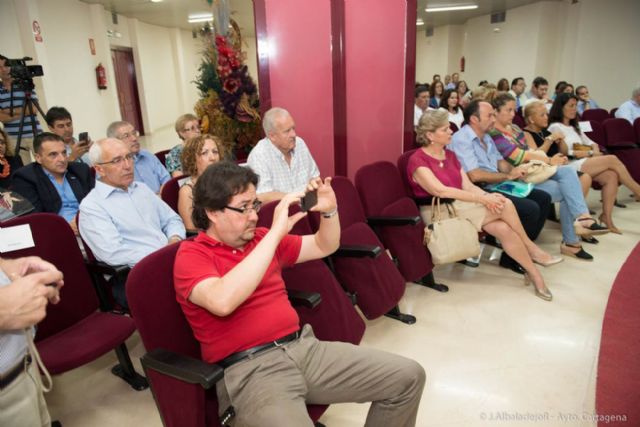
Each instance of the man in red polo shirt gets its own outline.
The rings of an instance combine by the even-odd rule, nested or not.
[[[310,326],[306,324],[300,332],[298,315],[288,301],[281,270],[294,264],[324,257],[335,251],[339,245],[340,231],[336,199],[328,177],[324,182],[319,178],[310,182],[308,190],[317,190],[318,202],[311,210],[320,212],[322,218],[318,232],[314,235],[298,236],[288,234],[294,224],[307,213],[300,212],[288,217],[289,205],[299,202],[304,193],[288,193],[276,207],[271,229],[256,228],[260,203],[255,195],[258,177],[252,170],[225,161],[208,167],[193,189],[193,223],[202,230],[195,240],[184,242],[178,251],[174,271],[177,298],[201,346],[204,361],[220,363],[225,369],[225,377],[216,385],[221,412],[232,404],[236,412],[235,426],[313,426],[304,404],[328,404],[342,402],[372,402],[366,426],[413,426],[425,381],[424,369],[414,361],[397,355],[340,342],[324,342],[316,339]]]

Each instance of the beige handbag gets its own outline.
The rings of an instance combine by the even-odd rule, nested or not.
[[[433,197],[432,202],[432,206],[431,223],[425,228],[424,239],[424,243],[430,251],[433,263],[437,265],[442,264],[446,264],[478,256],[480,252],[480,247],[478,239],[478,232],[472,223],[467,219],[458,216],[454,206],[446,203],[446,207],[449,211],[449,218],[442,218],[441,211],[440,198]]]
[[[520,165],[526,172],[526,176],[522,178],[525,182],[534,184],[538,184],[546,181],[557,172],[557,165],[550,165],[540,160],[531,160],[527,162]]]

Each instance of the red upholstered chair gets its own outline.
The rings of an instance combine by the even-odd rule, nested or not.
[[[635,135],[633,127],[628,121],[624,119],[615,118],[605,120],[603,124],[607,151],[615,155],[627,168],[632,177],[638,182],[640,179],[640,149],[635,141]]]
[[[449,122],[449,126],[452,132],[454,133],[458,131],[459,129],[457,125],[453,122]]]
[[[365,330],[365,323],[355,309],[351,300],[343,290],[324,261],[318,260],[313,260],[285,269],[282,273],[287,289],[306,292],[317,293],[321,295],[323,303],[311,310],[304,306],[296,307],[302,325],[308,323],[313,327],[315,336],[321,340],[350,342],[356,345],[360,342]],[[258,226],[270,228],[272,222],[274,210],[278,202],[272,202],[263,206],[259,213]],[[303,218],[294,225],[291,234],[300,235],[308,235],[313,233],[308,218]],[[293,205],[290,209],[290,215],[299,211],[299,207]]]
[[[585,132],[585,135],[595,142],[599,145],[601,149],[606,147],[606,143],[605,138],[604,131],[600,122],[593,120],[589,120],[592,130],[589,132]]]
[[[523,117],[521,115],[517,114],[513,116],[513,123],[522,129],[527,126],[526,125],[526,124]]]
[[[120,363],[112,368],[112,373],[122,378],[136,390],[142,390],[148,387],[147,380],[135,371],[128,353],[125,341],[135,331],[135,324],[130,317],[98,311],[98,301],[74,234],[69,225],[61,216],[47,213],[38,213],[12,219],[2,224],[6,227],[28,224],[36,246],[3,254],[7,258],[15,258],[34,255],[39,256],[55,265],[64,275],[64,285],[61,291],[61,303],[47,306],[47,317],[38,325],[35,341],[45,366],[52,375],[60,374],[89,363],[114,349]]]
[[[223,368],[215,364],[209,364],[201,360],[200,347],[176,299],[173,281],[173,270],[174,262],[180,243],[167,246],[145,257],[131,270],[127,284],[127,296],[134,319],[147,353],[140,359],[148,377],[156,403],[165,427],[216,427],[221,425],[218,415],[218,406],[215,383],[224,376]],[[322,405],[311,405],[307,408],[312,419],[317,420],[327,408]],[[310,305],[314,304],[313,299],[304,299]]]
[[[374,229],[386,247],[398,261],[398,268],[406,280],[427,286],[443,292],[449,289],[444,285],[436,284],[432,273],[433,265],[430,254],[423,243],[424,229],[425,225],[420,219],[420,214],[413,199],[407,195],[399,172],[396,166],[389,162],[378,162],[364,166],[358,170],[355,176],[355,185],[358,191],[368,222]],[[407,221],[408,218],[418,218],[417,222]]]
[[[634,127],[635,139],[636,143],[640,145],[640,117],[634,121]]]
[[[603,121],[603,127],[605,138],[607,148],[627,146],[635,146],[635,136],[633,127],[627,120],[618,118],[610,119]]]
[[[406,286],[405,281],[390,257],[386,254],[385,248],[367,222],[357,191],[351,182],[346,177],[333,177],[332,186],[336,195],[340,212],[339,216],[341,228],[340,248],[331,257],[335,273],[338,280],[347,291],[356,295],[357,304],[368,319],[374,319],[383,315],[411,324],[415,322],[415,317],[400,312],[398,304],[404,293]],[[419,218],[414,217],[403,220],[417,223]]]
[[[178,206],[179,192],[181,184],[183,180],[188,179],[188,176],[184,175],[177,177],[173,177],[162,186],[160,194],[161,199],[166,203],[178,214]]]
[[[585,110],[581,116],[581,120],[586,121],[596,121],[601,123],[605,120],[611,118],[610,114],[606,110],[598,108],[593,109]]]
[[[616,118],[615,114],[618,109],[618,107],[614,107],[616,108],[612,108],[609,113],[611,119],[612,118]]]
[[[161,163],[164,167],[165,165],[166,159],[166,155],[172,150],[170,149],[165,149],[167,150],[162,150],[155,153],[155,155]]]

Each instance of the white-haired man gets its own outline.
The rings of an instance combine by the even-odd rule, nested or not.
[[[278,107],[274,107],[266,112],[263,119],[263,126],[266,137],[258,142],[249,155],[247,163],[260,177],[257,189],[258,198],[264,203],[281,199],[287,193],[304,191],[309,182],[320,175],[317,165],[304,141],[295,134],[295,122],[287,110]]]
[[[640,87],[633,89],[631,99],[623,103],[618,109],[615,113],[616,118],[622,118],[627,120],[633,125],[635,120],[640,117]]]

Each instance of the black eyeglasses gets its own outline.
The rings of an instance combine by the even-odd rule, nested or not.
[[[100,165],[113,164],[113,165],[117,166],[121,164],[125,161],[133,161],[135,157],[135,153],[130,153],[124,156],[117,157],[109,161],[97,163],[95,164]]]
[[[262,206],[262,202],[261,202],[257,200],[250,206],[237,207],[225,206],[225,208],[245,215],[249,215],[252,211],[255,211],[255,214],[259,212]]]

